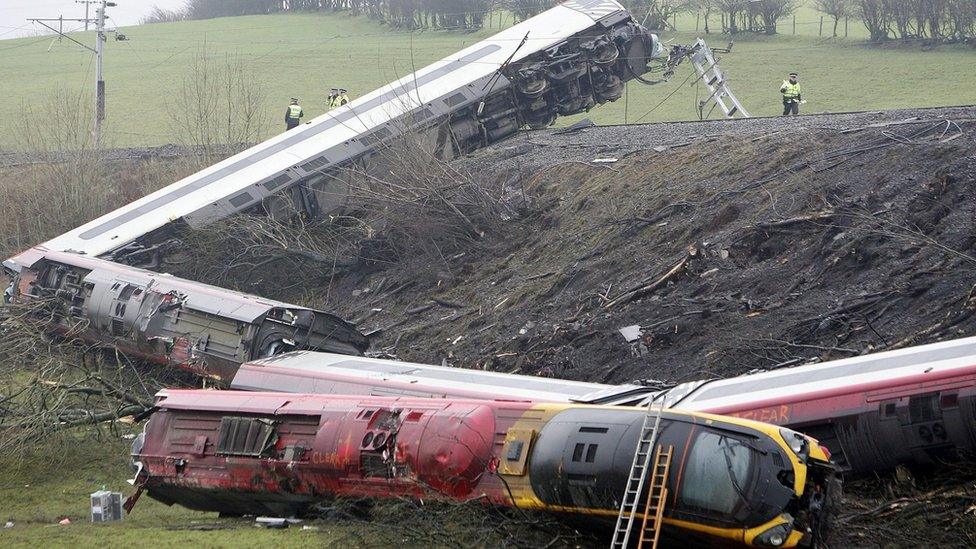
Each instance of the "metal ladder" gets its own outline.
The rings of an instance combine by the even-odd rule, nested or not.
[[[611,549],[627,549],[635,519],[639,500],[647,477],[647,471],[650,464],[652,452],[655,447],[664,407],[666,390],[653,397],[647,408],[643,421],[640,436],[619,510],[611,545]],[[659,399],[661,404],[654,406]]]
[[[652,549],[656,549],[660,534],[661,523],[668,494],[667,483],[673,452],[673,446],[663,447],[659,444],[656,449],[652,470],[651,484],[648,490],[648,496],[645,507],[641,533],[638,543],[638,549],[642,549],[646,542]]]
[[[705,104],[712,100],[722,110],[727,118],[733,118],[737,115],[743,118],[747,118],[751,116],[734,95],[729,87],[726,78],[715,60],[712,49],[699,37],[693,47],[695,52],[690,55],[690,59],[701,81],[705,84],[709,94],[706,98],[699,101],[698,106],[700,118],[704,118],[703,112]]]

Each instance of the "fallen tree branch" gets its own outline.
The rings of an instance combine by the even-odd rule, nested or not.
[[[654,291],[666,283],[678,274],[682,272],[692,256],[692,252],[690,250],[678,263],[658,279],[648,284],[633,289],[628,291],[607,303],[603,308],[610,309],[619,304],[625,304],[637,298]]]

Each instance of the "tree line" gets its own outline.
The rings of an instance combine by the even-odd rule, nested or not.
[[[472,30],[483,28],[493,12],[506,12],[517,22],[527,19],[557,4],[559,0],[188,0],[182,9],[170,10],[155,7],[142,23],[150,23],[231,16],[310,11],[343,11],[368,17],[400,29],[449,29]],[[976,36],[976,0],[812,0],[814,7],[831,21],[834,38],[841,20],[855,19],[862,22],[869,32],[872,42],[899,39],[927,39],[942,42],[972,42]],[[723,34],[758,33],[772,35],[778,33],[777,23],[795,13],[804,0],[620,0],[636,18],[654,31],[672,30],[676,15],[687,12],[697,13],[704,22],[704,33],[711,34],[714,30]]]

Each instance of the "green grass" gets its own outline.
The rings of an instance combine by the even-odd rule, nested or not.
[[[88,495],[102,487],[128,495],[134,490],[124,481],[132,475],[127,463],[128,442],[106,432],[102,440],[88,439],[69,440],[67,444],[42,444],[23,461],[8,454],[0,458],[0,524],[12,519],[14,528],[0,530],[0,546],[7,547],[170,547],[183,544],[194,547],[321,547],[330,545],[330,540],[354,534],[353,529],[362,527],[353,523],[343,524],[316,523],[317,531],[303,531],[299,526],[283,530],[256,529],[250,519],[218,519],[216,514],[191,511],[178,506],[169,507],[147,497],[141,498],[130,515],[121,522],[96,524],[89,522]],[[71,525],[59,526],[57,522],[65,516],[71,520]],[[194,528],[217,526],[217,530],[201,531]]]
[[[280,132],[279,119],[291,95],[300,97],[308,116],[322,114],[330,86],[347,87],[355,97],[498,31],[497,15],[491,28],[472,33],[440,31],[408,32],[393,30],[364,18],[338,14],[288,14],[241,17],[152,25],[123,29],[130,41],[106,43],[105,77],[107,84],[107,144],[121,146],[159,144],[176,141],[165,110],[180,107],[173,100],[191,60],[205,49],[214,57],[241,56],[252,69],[264,94],[262,107],[270,119],[264,135]],[[850,39],[819,39],[819,15],[807,6],[798,11],[795,36],[790,18],[780,23],[780,36],[740,36],[732,54],[724,55],[721,62],[737,95],[754,115],[775,115],[782,109],[777,89],[786,72],[798,70],[805,95],[804,113],[976,103],[976,50],[964,47],[941,47],[928,52],[915,45],[881,47],[864,44],[864,30],[860,22],[850,21]],[[92,54],[65,40],[28,38],[0,41],[0,148],[17,148],[17,127],[27,104],[38,104],[56,88],[85,92],[93,86]],[[696,119],[694,86],[678,85],[692,70],[685,65],[671,82],[652,87],[630,83],[627,101],[597,108],[586,116],[601,124]],[[688,42],[696,38],[694,14],[678,17],[678,32],[663,36],[667,41]],[[715,46],[724,45],[729,38],[714,33],[708,38]],[[93,43],[92,33],[75,33],[71,36],[85,43]],[[671,98],[645,115],[673,91]],[[718,17],[713,17],[712,28],[719,27]],[[45,125],[43,117],[33,123]]]

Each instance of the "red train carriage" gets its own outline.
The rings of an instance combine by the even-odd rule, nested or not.
[[[139,468],[135,481],[150,497],[196,509],[232,513],[302,514],[314,502],[338,496],[442,498],[456,501],[482,497],[487,503],[584,516],[613,524],[646,414],[640,409],[575,404],[266,393],[227,391],[167,391],[160,393],[157,409],[133,447],[133,459]],[[813,542],[836,476],[824,450],[814,440],[794,432],[747,420],[667,410],[662,418],[657,442],[674,448],[664,522],[670,528],[758,545],[794,545]]]

